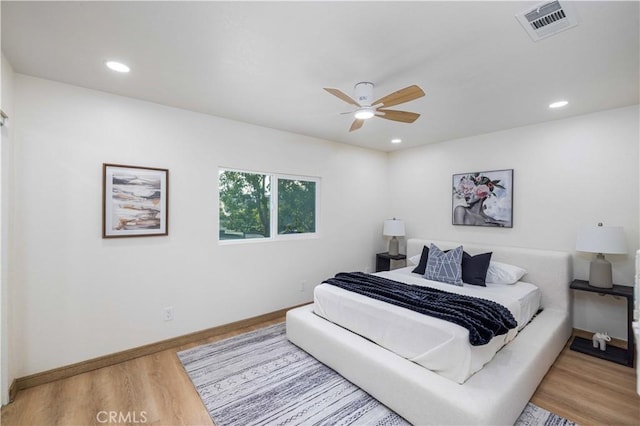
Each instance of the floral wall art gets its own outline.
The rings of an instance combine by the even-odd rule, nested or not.
[[[145,236],[168,235],[168,169],[162,169],[110,164],[103,164],[103,238]]]
[[[452,213],[452,225],[461,225],[511,228],[513,215],[513,169],[453,174]]]

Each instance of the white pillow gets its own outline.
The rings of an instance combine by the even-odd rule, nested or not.
[[[525,269],[512,265],[494,261],[491,261],[487,272],[486,279],[486,284],[514,284],[520,280],[527,272]]]
[[[416,255],[409,258],[409,262],[414,265],[418,265],[420,261],[421,257],[421,255]]]

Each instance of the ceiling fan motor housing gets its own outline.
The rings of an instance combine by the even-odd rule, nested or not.
[[[362,106],[371,106],[371,102],[373,102],[373,90],[374,84],[370,82],[360,82],[355,85],[355,100]]]

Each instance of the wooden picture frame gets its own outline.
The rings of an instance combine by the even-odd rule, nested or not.
[[[155,236],[163,236],[168,235],[168,188],[169,180],[168,169],[112,164],[103,163],[103,187],[102,234],[103,238]]]
[[[500,170],[454,174],[453,178],[452,205],[452,225],[458,225],[513,228],[513,169]]]

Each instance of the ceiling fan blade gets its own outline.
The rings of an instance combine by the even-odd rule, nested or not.
[[[365,120],[359,119],[355,119],[351,126],[349,130],[351,132],[357,130],[363,126]]]
[[[403,111],[392,110],[378,109],[377,112],[384,113],[384,115],[380,115],[376,114],[376,116],[382,118],[395,121],[407,123],[412,123],[420,117],[420,114],[411,112]]]
[[[381,104],[385,107],[388,107],[411,101],[412,100],[419,98],[425,95],[425,93],[420,87],[416,85],[412,85],[403,89],[401,89],[386,96],[376,101],[372,104],[373,106]]]
[[[329,88],[325,88],[323,89],[344,101],[355,106],[360,107],[360,106],[356,101],[346,94],[338,89]]]

